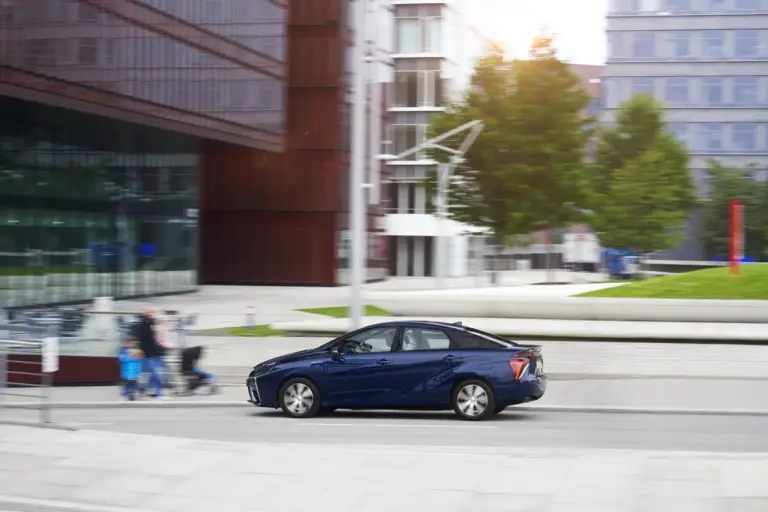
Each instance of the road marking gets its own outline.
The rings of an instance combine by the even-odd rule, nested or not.
[[[334,427],[344,427],[369,428],[373,427],[384,428],[470,428],[469,425],[445,425],[428,423],[430,424],[397,424],[375,423],[365,423],[361,422],[355,423],[329,423],[303,422],[301,423],[295,423],[294,426]],[[494,429],[498,428],[493,426],[471,425],[473,429],[481,428],[484,429]]]

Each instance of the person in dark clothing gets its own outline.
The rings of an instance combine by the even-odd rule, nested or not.
[[[148,385],[154,388],[154,396],[158,398],[163,398],[162,392],[163,388],[163,384],[161,375],[164,365],[165,347],[158,343],[156,329],[156,322],[154,313],[151,309],[147,309],[140,316],[135,328],[135,337],[138,341],[138,346],[144,355],[142,373],[149,373],[149,378]]]

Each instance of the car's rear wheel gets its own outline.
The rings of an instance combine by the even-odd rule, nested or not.
[[[301,378],[294,378],[286,381],[280,389],[278,398],[280,406],[284,413],[295,418],[307,418],[315,416],[320,411],[321,405],[321,397],[317,388],[314,383],[307,379]]]
[[[461,382],[455,389],[452,398],[452,405],[454,410],[459,417],[466,420],[475,421],[480,421],[488,418],[493,415],[496,408],[495,397],[492,388],[485,381],[474,379],[469,379]]]

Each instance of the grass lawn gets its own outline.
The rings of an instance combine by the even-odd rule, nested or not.
[[[629,298],[690,299],[751,300],[768,300],[768,265],[760,264],[744,264],[739,275],[732,275],[727,267],[702,270],[652,278],[647,280],[633,282],[623,285],[581,294],[581,297]]]
[[[272,329],[269,325],[266,324],[262,325],[257,325],[252,327],[244,326],[225,328],[211,329],[198,331],[194,331],[191,335],[202,336],[226,336],[249,337],[259,337],[282,336],[287,334],[283,331]]]
[[[194,332],[196,335],[217,336],[256,337],[285,336],[286,332],[273,329],[268,325],[264,324],[251,327],[245,326],[199,331]],[[332,307],[301,309],[299,311],[321,315],[333,318],[347,318],[349,315],[349,308],[345,306],[340,306],[336,307]],[[370,305],[366,305],[364,313],[365,316],[390,316],[392,315],[383,309]]]
[[[336,318],[349,318],[349,307],[345,306],[338,306],[336,307],[310,308],[306,309],[300,309],[301,312],[311,313]],[[388,312],[375,306],[369,305],[365,305],[364,316],[393,316]]]

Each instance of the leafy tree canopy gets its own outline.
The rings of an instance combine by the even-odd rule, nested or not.
[[[761,181],[756,181],[754,177],[754,165],[743,168],[728,168],[713,159],[708,168],[708,183],[709,193],[706,201],[702,202],[703,217],[702,238],[708,257],[727,257],[728,253],[730,232],[730,203],[735,200],[742,201],[744,216],[745,254],[761,259],[766,254],[767,244],[766,235],[768,231],[768,183]]]
[[[557,58],[551,37],[542,33],[533,43],[527,60],[506,60],[502,48],[494,47],[476,66],[469,90],[460,100],[448,106],[444,113],[434,116],[429,135],[434,137],[472,120],[481,120],[485,126],[484,131],[467,153],[464,162],[456,166],[450,186],[448,215],[458,221],[491,229],[499,242],[515,235],[562,226],[579,217],[575,206],[581,202],[584,185],[583,164],[591,120],[582,115],[590,100],[578,78],[565,63]],[[442,144],[453,148],[458,147],[467,134],[463,133]],[[434,149],[429,152],[435,160],[446,162],[450,156],[440,150]],[[435,191],[435,176],[433,172],[426,183],[430,193]]]
[[[648,253],[670,249],[680,242],[684,225],[695,202],[695,192],[689,169],[689,156],[685,147],[672,135],[667,133],[663,117],[663,107],[651,96],[639,95],[625,102],[618,111],[615,125],[601,130],[597,136],[595,162],[589,168],[590,193],[586,204],[593,213],[588,220],[598,233],[603,246],[618,249],[633,250]]]

